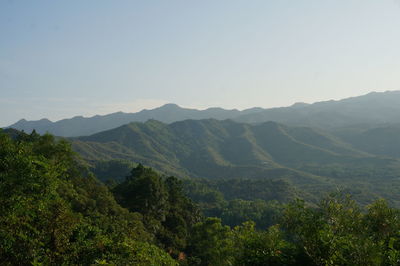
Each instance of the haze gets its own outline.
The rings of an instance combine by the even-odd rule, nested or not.
[[[282,1],[97,1],[1,1],[0,9],[0,126],[6,126],[22,118],[35,119],[46,117],[53,120],[79,115],[105,114],[118,111],[133,112],[145,108],[152,108],[168,102],[173,102],[185,107],[204,108],[212,106],[241,109],[256,106],[264,107],[285,106],[293,103],[345,98],[374,91],[396,90],[400,88],[400,3],[394,0]]]

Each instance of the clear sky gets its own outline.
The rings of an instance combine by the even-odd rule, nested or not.
[[[400,0],[246,0],[156,1],[112,0],[14,1],[0,0],[0,126],[6,126],[22,118],[32,120],[46,117],[53,120],[80,115],[104,114],[119,111],[132,112],[170,102],[187,107],[203,108],[217,106],[226,108],[271,107],[290,105],[296,102],[311,102],[355,96],[373,91],[400,90]]]

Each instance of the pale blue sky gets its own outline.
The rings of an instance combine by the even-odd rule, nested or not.
[[[120,111],[131,112],[154,107],[169,102],[188,107],[203,108],[214,106],[242,109],[255,106],[270,107],[289,105],[299,101],[310,102],[355,96],[373,91],[400,90],[400,0],[262,0],[242,1],[228,0],[176,1],[172,0],[154,1],[90,0],[80,1],[12,1],[0,0],[0,126],[8,125],[22,118],[37,119],[45,117],[54,120],[80,115],[86,116]]]

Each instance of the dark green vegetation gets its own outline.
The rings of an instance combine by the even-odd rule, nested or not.
[[[334,129],[340,127],[352,127],[356,125],[363,127],[375,127],[381,124],[390,123],[400,123],[400,91],[390,91],[382,93],[372,93],[357,97],[349,98],[338,101],[328,101],[311,104],[298,103],[288,107],[266,109],[258,108],[253,108],[242,111],[234,110],[226,110],[219,108],[210,108],[204,111],[182,108],[173,104],[168,104],[152,110],[144,110],[137,113],[115,113],[103,116],[96,116],[88,118],[78,117],[52,122],[46,119],[35,121],[27,121],[23,119],[9,127],[30,132],[34,129],[40,133],[44,133],[48,132],[55,135],[68,137],[89,135],[120,126],[132,122],[144,122],[150,119],[154,119],[166,123],[170,123],[187,119],[207,119],[212,118],[220,120],[228,119],[232,119],[239,122],[252,123],[260,123],[270,121],[274,121],[289,125],[314,127],[328,129]]]
[[[355,136],[341,128],[341,138],[320,130],[304,127],[291,127],[273,122],[268,122],[254,125],[235,122],[231,120],[221,121],[210,119],[208,120],[189,120],[167,124],[152,120],[145,123],[133,123],[90,136],[71,139],[74,150],[81,154],[84,159],[96,169],[96,165],[115,159],[133,162],[140,162],[164,173],[184,177],[206,178],[213,180],[228,178],[280,180],[284,180],[307,201],[316,202],[329,191],[340,189],[352,194],[359,203],[366,205],[380,197],[387,198],[391,204],[400,207],[399,189],[400,185],[400,162],[398,158],[385,156],[373,149],[373,145],[391,147],[395,150],[396,145],[390,145],[389,139],[379,142],[377,136],[374,143],[370,143],[371,134],[363,133],[366,137]],[[397,134],[385,134],[396,143]],[[390,149],[384,149],[389,153]]]
[[[356,203],[347,197],[336,195],[322,200],[316,208],[307,208],[302,201],[293,202],[286,205],[279,219],[279,224],[271,226],[266,230],[257,230],[253,222],[247,222],[233,228],[222,225],[220,220],[216,218],[209,218],[193,227],[192,239],[196,241],[188,250],[188,254],[196,254],[196,261],[204,265],[398,265],[400,261],[399,243],[399,211],[388,207],[385,201],[377,201],[362,211]]]
[[[303,200],[291,200],[299,196],[298,191],[284,180],[248,179],[180,180],[172,176],[162,176],[154,171],[139,164],[131,169],[125,178],[108,186],[103,185],[71,150],[70,145],[63,140],[56,141],[51,135],[40,136],[35,133],[28,135],[9,130],[9,135],[0,132],[0,261],[3,265],[211,265],[398,265],[400,261],[400,211],[389,207],[385,201],[379,200],[364,208],[348,197],[340,193],[326,197],[315,204],[307,205]],[[120,175],[131,165],[119,161],[97,163],[97,171],[105,178],[108,172],[116,171]]]
[[[209,180],[193,180],[189,179],[185,181],[185,189],[188,195],[193,201],[197,203],[205,216],[221,218],[224,224],[234,227],[250,220],[256,222],[258,228],[263,229],[277,222],[277,218],[281,212],[284,204],[301,197],[287,182],[280,180],[275,181],[267,180],[236,179],[211,181]]]
[[[136,212],[131,212],[121,206],[116,202],[112,193],[84,168],[77,164],[69,144],[64,141],[56,142],[51,135],[40,136],[35,134],[15,136],[14,140],[4,134],[0,134],[0,261],[2,265],[43,265],[81,264],[85,265],[110,263],[120,265],[174,265],[175,263],[171,256],[161,249],[161,242],[147,229],[148,225],[145,221],[146,215]],[[164,208],[177,208],[173,203],[168,203]],[[168,230],[168,226],[158,228]]]

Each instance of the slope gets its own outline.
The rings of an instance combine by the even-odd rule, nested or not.
[[[366,178],[373,178],[371,168],[377,169],[379,178],[377,187],[382,184],[383,173],[380,169],[385,169],[385,175],[390,175],[399,169],[397,160],[377,157],[360,151],[320,130],[316,130],[309,128],[288,127],[274,122],[270,122],[254,125],[235,122],[231,120],[220,121],[213,119],[206,120],[188,120],[167,124],[152,120],[145,123],[133,123],[85,137],[72,138],[73,148],[92,164],[99,160],[122,159],[151,166],[166,174],[171,174],[179,176],[200,177],[212,179],[229,178],[242,178],[285,179],[298,188],[312,195],[316,195],[330,191],[339,186],[349,187],[353,191],[362,190],[360,183],[365,184],[365,178],[361,179],[363,175],[367,173]],[[364,201],[368,201],[378,195],[363,192]]]

